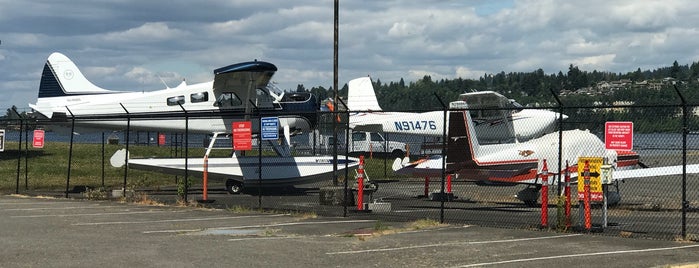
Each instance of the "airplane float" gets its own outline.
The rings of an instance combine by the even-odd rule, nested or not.
[[[460,94],[459,100],[450,103],[450,108],[462,108],[467,105],[473,109],[472,114],[478,139],[482,142],[493,143],[511,141],[523,141],[538,137],[555,130],[559,116],[566,120],[567,116],[551,111],[539,109],[523,109],[520,105],[498,93],[491,91],[484,91]],[[347,106],[351,113],[349,119],[349,127],[358,131],[410,134],[439,137],[443,136],[443,111],[433,111],[421,113],[391,112],[384,112],[378,103],[370,77],[361,77],[349,81]]]
[[[232,122],[251,121],[251,134],[260,133],[260,117],[277,117],[279,130],[284,136],[280,145],[276,140],[270,142],[279,156],[262,158],[263,186],[292,185],[325,178],[333,171],[334,159],[328,156],[291,157],[288,148],[291,135],[315,128],[318,106],[315,96],[309,93],[286,93],[273,86],[270,81],[277,69],[276,65],[261,61],[244,62],[227,66],[214,70],[214,81],[189,85],[183,82],[176,87],[152,91],[136,92],[105,90],[88,81],[72,61],[62,53],[52,53],[43,67],[37,102],[29,106],[40,116],[58,124],[70,124],[73,118],[76,126],[92,129],[126,129],[128,123],[130,130],[183,132],[215,134],[210,147],[220,132],[232,134]],[[259,158],[253,156],[249,157],[238,156],[234,153],[232,157],[207,159],[212,179],[225,179],[227,191],[234,193],[240,192],[242,187],[256,184],[258,177]],[[119,155],[128,167],[183,175],[185,169],[192,170],[194,175],[202,175],[204,158],[138,159],[128,159],[125,151]],[[337,170],[358,166],[358,159],[349,157],[346,166],[344,157],[338,157]],[[118,167],[124,164],[112,163]]]
[[[128,159],[128,167],[134,169],[159,172],[166,174],[185,176],[185,169],[193,176],[203,178],[205,171],[208,179],[225,181],[225,189],[232,194],[242,193],[244,189],[262,187],[278,188],[310,183],[327,180],[333,171],[333,156],[301,156],[293,157],[286,153],[281,153],[277,156],[241,156],[236,152],[229,158],[222,157],[212,158],[208,157],[219,135],[225,133],[214,133],[209,145],[203,158],[154,158]],[[353,157],[337,156],[337,170],[348,168],[353,168],[359,165],[359,159]],[[122,149],[113,155],[110,161],[113,167],[120,167],[124,165],[126,150]]]
[[[443,164],[446,174],[454,174],[460,179],[475,181],[487,181],[531,185],[517,194],[517,198],[531,206],[537,203],[542,182],[541,176],[543,160],[547,160],[549,169],[554,168],[549,174],[556,174],[555,170],[558,166],[559,133],[555,132],[522,143],[493,144],[481,145],[476,136],[469,112],[451,110],[450,115],[448,141],[445,166],[441,154],[410,162],[408,158],[396,159],[392,165],[395,173],[437,177],[442,175]],[[682,166],[659,167],[655,168],[634,169],[639,163],[639,155],[631,151],[606,150],[604,142],[587,130],[562,130],[562,161],[570,163],[571,178],[576,178],[578,157],[603,157],[615,168],[613,179],[617,182],[622,179],[682,174]],[[686,166],[686,173],[699,173],[699,164]],[[552,185],[558,183],[549,175],[547,184]],[[619,201],[621,197],[616,195],[612,200]]]

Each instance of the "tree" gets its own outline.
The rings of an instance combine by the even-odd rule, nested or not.
[[[680,67],[677,61],[675,60],[673,63],[672,67],[670,69],[670,77],[677,79],[679,79],[680,73]]]

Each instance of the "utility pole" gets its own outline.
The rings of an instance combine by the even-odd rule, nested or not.
[[[339,0],[334,0],[334,41],[333,72],[333,80],[334,100],[334,104],[338,104],[338,45],[339,13]],[[338,183],[337,165],[338,161],[337,156],[338,132],[338,124],[336,120],[332,120],[333,124],[333,137],[335,141],[333,147],[333,185],[337,185]],[[336,108],[333,112],[334,113],[338,112]],[[335,114],[331,117],[334,118]]]

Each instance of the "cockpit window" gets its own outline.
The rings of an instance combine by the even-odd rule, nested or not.
[[[228,93],[223,93],[219,96],[214,104],[215,106],[223,108],[237,107],[242,105],[243,104],[239,97],[234,93],[230,92]]]

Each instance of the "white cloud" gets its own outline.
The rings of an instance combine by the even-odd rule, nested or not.
[[[467,67],[462,66],[458,66],[456,70],[455,75],[456,77],[460,77],[466,79],[477,79],[485,74],[486,72],[482,70],[473,70]]]
[[[108,42],[153,42],[171,40],[177,37],[184,38],[185,32],[177,29],[170,28],[166,23],[160,22],[148,22],[136,28],[132,28],[125,31],[108,33],[104,35],[104,40]]]
[[[571,63],[585,70],[624,72],[666,66],[676,60],[683,65],[699,60],[699,40],[693,38],[699,31],[699,2],[687,0],[653,1],[622,0],[618,1],[593,0],[589,1],[542,0],[486,1],[376,1],[358,0],[340,3],[339,72],[341,86],[352,78],[369,75],[386,83],[404,78],[408,82],[429,75],[436,79],[461,77],[477,78],[486,73],[533,71],[540,68],[549,73],[566,72]],[[0,73],[0,93],[11,94],[15,100],[0,100],[0,108],[34,101],[42,66],[50,52],[59,51],[72,58],[94,83],[106,88],[143,90],[163,88],[159,76],[170,83],[186,77],[189,84],[213,79],[212,70],[229,64],[256,59],[272,62],[280,68],[274,79],[281,88],[295,89],[298,83],[308,87],[333,85],[333,0],[271,1],[230,1],[210,0],[196,2],[173,0],[168,5],[132,0],[98,2],[83,0],[42,2],[0,1],[0,39],[0,61],[7,71]],[[157,64],[175,62],[182,64]]]

